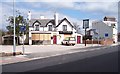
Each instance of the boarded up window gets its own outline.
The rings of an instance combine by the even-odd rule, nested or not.
[[[39,40],[40,39],[39,34],[32,34],[32,40]]]
[[[50,34],[44,34],[44,40],[50,40],[51,37]]]
[[[51,34],[32,34],[32,40],[51,40]]]
[[[44,40],[44,38],[43,34],[40,34],[40,40]]]

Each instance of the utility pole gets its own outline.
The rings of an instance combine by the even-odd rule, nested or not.
[[[24,30],[23,32],[23,56],[25,52],[24,45]]]
[[[83,22],[83,29],[85,29],[85,47],[86,45],[86,31],[88,27],[89,29],[89,19],[84,19]]]
[[[85,47],[86,45],[86,29],[88,28],[85,28]]]
[[[14,23],[14,36],[13,41],[14,41],[13,45],[14,43],[13,48],[13,56],[17,55],[16,54],[15,50],[16,52],[16,45],[15,32],[15,11],[14,13],[15,9],[15,5],[14,0],[13,1],[13,11]]]
[[[23,47],[22,45],[23,52],[23,56],[25,54],[25,50],[24,43],[24,33],[26,29],[26,27],[22,22],[22,27],[21,25],[20,30],[22,33],[22,37]]]

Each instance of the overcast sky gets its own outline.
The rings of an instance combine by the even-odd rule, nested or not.
[[[73,0],[75,1],[71,0],[15,0],[15,10],[18,10],[22,13],[21,14],[25,16],[26,19],[28,11],[31,11],[32,14],[32,18],[40,18],[41,15],[45,16],[47,18],[53,18],[53,15],[55,11],[59,14],[59,19],[61,19],[65,17],[67,17],[70,21],[75,22],[77,22],[82,28],[82,22],[80,22],[84,19],[88,18],[91,20],[89,21],[98,20],[103,20],[103,17],[106,16],[113,16],[117,18],[118,14],[118,0],[110,0],[112,1],[108,0],[109,1],[105,0],[106,1],[102,0]],[[5,0],[1,2],[0,3],[0,11],[3,11],[1,12],[0,13],[1,14],[2,14],[0,17],[0,19],[3,19],[1,20],[0,21],[0,26],[1,24],[0,28],[5,29],[6,25],[8,25],[8,22],[7,24],[6,20],[8,17],[9,16],[13,15],[13,5],[12,0]]]

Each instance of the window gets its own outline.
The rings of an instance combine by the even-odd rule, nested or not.
[[[111,24],[111,25],[114,29],[116,26],[115,24]]]
[[[34,24],[34,29],[35,31],[39,31],[40,25],[40,23],[36,22]]]
[[[70,37],[70,40],[73,41],[76,39],[74,37]]]
[[[48,27],[48,31],[52,31],[52,25],[49,25]]]
[[[39,31],[39,25],[35,25],[35,31]]]
[[[69,37],[67,37],[63,40],[69,40]]]
[[[63,31],[67,31],[67,25],[63,25]]]

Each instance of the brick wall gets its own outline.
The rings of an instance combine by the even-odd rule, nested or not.
[[[91,41],[93,40],[86,40],[86,44],[93,44],[91,43],[95,44],[99,44],[98,43],[102,45],[109,45],[113,44],[113,40],[111,39],[104,39],[106,40],[102,40],[98,42],[97,40]],[[85,42],[85,40],[83,40],[83,45]]]
[[[105,45],[109,45],[113,44],[113,40],[111,39],[104,39],[106,40],[101,40],[100,44]]]
[[[91,41],[93,40],[86,40],[86,43],[89,44],[96,44],[100,43],[100,41],[98,42],[97,40]],[[85,42],[85,40],[83,40],[83,45]]]

